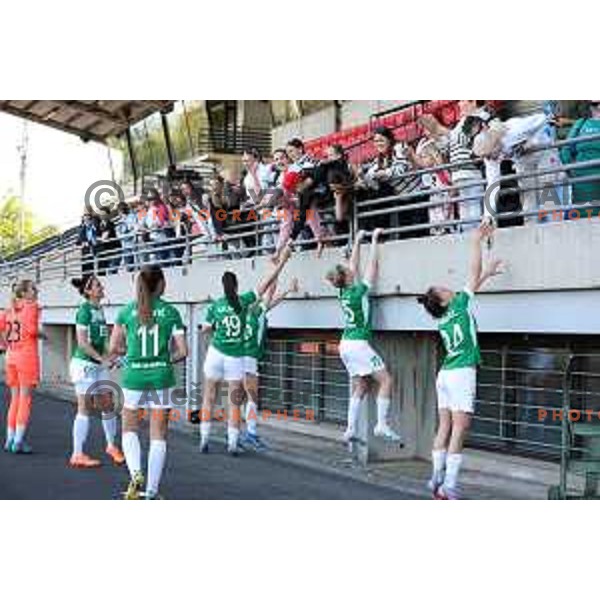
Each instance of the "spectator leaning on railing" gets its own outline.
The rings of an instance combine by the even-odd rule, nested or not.
[[[290,163],[286,175],[287,181],[286,185],[288,193],[294,194],[298,197],[299,206],[298,218],[294,218],[291,238],[295,240],[305,231],[307,223],[307,217],[311,216],[309,225],[314,236],[318,241],[320,251],[321,247],[321,229],[317,211],[311,210],[314,199],[313,195],[315,185],[314,172],[318,162],[306,152],[304,144],[299,138],[293,138],[287,142],[286,151]]]
[[[439,235],[449,232],[452,228],[445,226],[437,226],[438,223],[455,220],[455,204],[451,203],[450,194],[446,189],[451,185],[451,175],[445,168],[435,171],[423,173],[421,179],[423,188],[431,190],[430,202],[445,202],[429,208],[429,221],[433,226],[430,231],[432,235]],[[433,139],[423,138],[416,147],[415,160],[420,168],[426,169],[445,164],[444,157]]]
[[[397,142],[393,133],[389,128],[381,126],[375,129],[373,133],[373,143],[377,152],[375,158],[361,168],[356,186],[362,198],[382,198],[408,194],[418,191],[421,186],[420,176],[409,174],[414,167],[410,160],[407,148],[402,144]],[[373,227],[408,226],[427,223],[427,210],[415,209],[392,214],[391,220],[388,214],[374,218]],[[391,208],[399,204],[413,204],[424,201],[424,198],[408,198],[377,205],[373,208],[380,209]],[[409,233],[408,237],[412,237],[427,234],[425,229]],[[401,233],[399,237],[407,237]]]
[[[254,207],[260,203],[264,194],[269,187],[270,182],[272,178],[272,171],[271,166],[264,163],[263,158],[260,152],[257,148],[252,147],[245,150],[242,156],[242,161],[246,172],[243,178],[242,182],[245,195],[245,207]]]
[[[85,212],[83,216],[78,235],[78,243],[81,247],[82,251],[82,274],[94,273],[95,269],[95,263],[98,247],[98,219],[89,212]]]
[[[121,244],[117,238],[115,226],[109,214],[104,214],[100,220],[98,228],[98,276],[117,273],[121,258],[120,253]]]
[[[127,203],[121,203],[119,206],[119,217],[115,227],[117,236],[122,246],[123,263],[127,271],[133,271],[136,267],[136,242],[138,223],[137,215],[131,210]]]
[[[539,213],[525,217],[525,223],[529,225],[550,219],[542,211],[547,200],[551,200],[557,209],[560,204],[560,196],[556,188],[563,185],[564,173],[560,172],[544,173],[539,171],[560,166],[560,158],[556,149],[536,149],[543,148],[552,142],[547,125],[549,117],[541,112],[530,116],[511,118],[504,122],[496,119],[487,124],[483,122],[478,126],[480,130],[475,137],[473,148],[475,155],[484,159],[486,173],[487,185],[492,187],[500,178],[500,164],[502,160],[508,158],[512,159],[519,177],[519,185],[523,190],[521,194],[521,206],[524,213],[539,211]],[[497,214],[497,190],[490,195],[489,201],[492,217]]]
[[[169,223],[169,215],[168,208],[162,200],[157,190],[150,190],[147,195],[149,205],[144,220],[144,225],[145,229],[148,233],[148,238],[150,254],[150,259],[154,261],[168,262],[170,255],[170,250],[163,248],[168,242],[167,234],[165,230]]]
[[[327,147],[327,158],[316,166],[315,173],[315,181],[322,197],[321,203],[327,205],[333,204],[335,208],[335,234],[339,236],[350,234],[350,211],[353,203],[354,181],[354,172],[350,166],[343,146],[336,144]]]
[[[473,164],[464,164],[451,171],[452,185],[460,188],[452,192],[452,196],[458,200],[458,211],[460,219],[471,221],[460,226],[463,231],[478,227],[483,213],[483,198],[485,191],[485,185],[480,166]],[[482,107],[482,102],[474,100],[459,100],[460,119],[453,129],[449,131],[447,153],[450,163],[467,163],[473,159],[472,151],[473,139],[465,129],[465,124],[468,118],[476,114],[483,120],[489,120],[492,115]]]
[[[598,177],[598,180],[573,184],[573,204],[600,203],[600,166],[569,170],[569,176],[574,178],[583,177]],[[600,139],[588,141],[575,142],[561,148],[560,154],[563,163],[567,164],[577,162],[600,160]],[[593,100],[590,105],[588,117],[579,119],[574,123],[568,135],[568,140],[583,136],[600,135],[600,100]],[[591,209],[593,217],[600,214],[600,207]]]

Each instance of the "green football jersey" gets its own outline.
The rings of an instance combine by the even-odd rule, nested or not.
[[[251,357],[258,360],[262,358],[264,353],[264,345],[266,337],[267,324],[266,309],[262,302],[252,304],[248,309],[246,317],[246,325],[244,339],[244,343],[245,347],[244,356]]]
[[[244,341],[248,308],[257,301],[257,294],[253,291],[238,295],[243,310],[239,315],[224,296],[209,304],[204,321],[212,326],[213,331],[211,345],[224,354],[231,357],[245,357],[245,345]]]
[[[118,315],[116,323],[126,328],[127,352],[127,360],[123,375],[122,384],[125,389],[138,390],[161,390],[174,387],[176,383],[175,370],[171,360],[171,340],[174,335],[184,335],[184,325],[179,311],[169,303],[161,299],[155,299],[152,304],[153,312],[153,321],[148,325],[142,325],[139,321],[136,302],[132,302],[122,309]]]
[[[105,315],[102,307],[85,300],[80,306],[76,314],[75,322],[77,330],[82,330],[87,332],[89,342],[96,352],[103,355],[107,350],[108,330]],[[90,362],[96,362],[89,356],[77,345],[73,353],[73,357]]]
[[[365,282],[358,282],[346,288],[339,290],[339,298],[344,314],[344,331],[342,337],[343,340],[370,340],[372,336],[370,320],[370,312],[369,285]]]
[[[478,366],[480,362],[480,351],[477,338],[477,330],[476,323],[471,311],[471,301],[474,293],[466,289],[457,293],[449,305],[446,313],[438,322],[438,326],[446,352],[446,356],[442,366],[443,370]]]

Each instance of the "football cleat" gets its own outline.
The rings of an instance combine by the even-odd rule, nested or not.
[[[257,434],[251,433],[247,431],[242,434],[239,442],[242,447],[243,448],[247,446],[257,451],[262,451],[267,449],[268,447]]]
[[[143,495],[142,493],[142,498],[145,500],[163,500],[164,498],[156,492],[152,491],[146,491]]]
[[[31,454],[33,451],[31,446],[24,441],[19,442],[12,442],[11,452],[15,454]]]
[[[373,432],[374,436],[383,438],[386,442],[399,443],[402,448],[403,446],[402,437],[397,433],[387,424],[383,425],[375,425]]]
[[[106,454],[110,457],[114,464],[118,466],[125,464],[125,457],[121,450],[117,446],[113,445],[108,445],[105,450]]]
[[[101,466],[101,461],[94,459],[83,453],[79,453],[72,455],[69,461],[69,465],[73,468],[96,468]]]
[[[427,488],[431,493],[433,499],[439,499],[438,494],[439,490],[442,485],[443,481],[433,476],[427,483]]]
[[[134,474],[129,483],[127,489],[124,493],[123,496],[125,500],[140,500],[142,496],[142,490],[144,486],[144,476],[140,471]]]
[[[457,489],[449,487],[450,486],[441,485],[437,491],[437,499],[444,500],[460,500],[460,495]]]

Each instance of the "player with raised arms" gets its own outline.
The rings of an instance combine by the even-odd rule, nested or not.
[[[110,342],[110,356],[126,355],[126,360],[122,380],[124,403],[122,444],[130,477],[130,482],[124,497],[129,500],[144,498],[150,500],[158,499],[159,487],[166,458],[167,446],[166,441],[170,410],[176,403],[176,378],[174,364],[187,357],[187,346],[183,321],[179,311],[171,304],[162,298],[166,288],[164,273],[160,267],[151,265],[143,267],[137,277],[136,286],[136,299],[125,306],[118,314]],[[150,435],[146,485],[141,465],[142,457],[138,432],[140,417],[139,409],[149,409]]]
[[[113,390],[114,385],[110,372],[112,364],[108,354],[108,329],[104,311],[101,304],[105,294],[103,285],[99,278],[92,274],[86,274],[79,278],[75,278],[70,281],[83,298],[76,314],[76,345],[69,367],[70,375],[77,397],[77,410],[72,429],[73,450],[69,463],[72,468],[95,468],[101,466],[100,460],[91,457],[83,451],[88,436],[91,404],[92,399],[101,410],[102,422],[106,443],[106,454],[115,465],[122,465],[125,459],[116,442],[118,424],[114,405]]]
[[[203,332],[212,334],[211,340],[204,364],[204,389],[200,428],[201,432],[200,451],[207,454],[211,427],[212,411],[221,382],[228,382],[229,391],[229,414],[227,434],[228,442],[228,453],[237,457],[240,428],[240,407],[244,397],[244,358],[246,351],[244,340],[249,308],[265,295],[270,286],[275,282],[291,255],[291,246],[286,246],[271,273],[259,283],[255,290],[239,294],[237,276],[229,270],[223,274],[222,281],[224,295],[211,303],[207,309],[203,326]]]
[[[433,473],[428,485],[435,499],[459,499],[458,479],[463,457],[462,453],[464,440],[470,426],[475,403],[477,367],[480,362],[480,352],[477,336],[477,326],[472,311],[472,302],[475,294],[489,278],[500,273],[502,268],[502,261],[494,260],[485,271],[482,267],[482,242],[491,239],[493,228],[489,222],[483,222],[473,235],[468,280],[464,290],[457,292],[442,286],[432,286],[417,300],[436,321],[446,354],[436,382],[439,424],[432,451]]]
[[[374,379],[378,387],[377,406],[377,421],[373,432],[375,436],[381,437],[390,442],[401,443],[401,437],[389,426],[388,419],[392,390],[392,378],[387,369],[383,360],[370,344],[372,337],[369,293],[375,284],[378,268],[378,248],[379,238],[383,230],[377,228],[372,235],[371,253],[364,277],[360,276],[360,245],[367,232],[361,231],[357,233],[350,260],[348,265],[338,264],[327,275],[327,281],[338,290],[338,296],[343,312],[345,326],[339,348],[341,359],[352,379],[352,394],[349,402],[347,428],[344,434],[344,441],[348,443],[365,441],[358,438],[357,431],[361,402],[367,396],[370,378]]]
[[[10,389],[11,399],[7,418],[5,451],[21,454],[28,454],[32,452],[31,446],[26,442],[25,437],[30,419],[33,389],[38,386],[40,379],[38,341],[43,335],[40,328],[40,316],[41,312],[38,302],[38,293],[35,284],[29,280],[23,280],[13,286],[11,305],[2,315],[0,322],[0,330],[6,349],[5,369],[6,373],[6,385]]]
[[[248,445],[258,450],[266,448],[257,433],[258,415],[258,394],[259,386],[258,363],[263,358],[267,331],[267,314],[285,299],[289,294],[299,292],[298,278],[293,278],[289,288],[276,295],[277,281],[273,282],[264,295],[248,308],[246,319],[246,325],[244,339],[244,347],[245,351],[243,359],[244,369],[244,389],[247,399],[245,412],[246,430],[240,441],[243,446]]]

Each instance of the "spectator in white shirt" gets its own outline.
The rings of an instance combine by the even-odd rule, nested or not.
[[[269,187],[272,176],[272,170],[270,166],[265,164],[261,154],[257,148],[250,148],[245,150],[242,157],[242,161],[247,172],[243,179],[243,186],[245,190],[245,196],[246,205],[253,206],[260,204],[264,194]]]
[[[461,231],[477,228],[480,224],[483,207],[483,198],[485,191],[485,182],[482,176],[480,167],[473,162],[472,149],[472,139],[465,131],[465,122],[471,115],[476,114],[484,115],[480,100],[459,100],[460,118],[457,124],[449,130],[439,123],[431,114],[421,118],[421,124],[429,138],[434,139],[447,157],[449,163],[458,163],[461,165],[451,170],[452,186],[459,188],[449,194],[458,202],[458,212],[460,220],[469,222],[461,224]]]
[[[475,154],[484,159],[488,187],[496,183],[500,176],[500,164],[502,160],[509,159],[513,161],[517,175],[520,175],[519,186],[524,189],[521,194],[521,206],[523,213],[538,213],[523,217],[527,225],[547,220],[547,216],[542,216],[545,202],[550,199],[555,187],[563,184],[564,172],[540,173],[540,171],[560,165],[560,157],[556,149],[535,150],[553,142],[548,127],[548,116],[541,112],[527,117],[516,117],[503,122],[495,120],[483,128],[475,137],[473,149]],[[493,217],[496,213],[497,188],[488,201]],[[554,204],[561,202],[557,195]]]
[[[127,271],[131,271],[135,269],[136,265],[136,239],[138,227],[138,220],[137,216],[126,203],[119,204],[119,219],[116,224],[116,233],[121,243],[122,248],[123,262]]]

